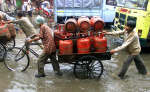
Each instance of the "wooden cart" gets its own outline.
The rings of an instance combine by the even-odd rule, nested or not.
[[[101,61],[102,60],[109,60],[111,59],[111,55],[110,52],[103,53],[91,52],[88,54],[82,54],[74,53],[70,55],[64,55],[58,54],[58,60],[61,64],[61,62],[66,62],[72,64],[74,64],[74,74],[77,78],[84,79],[90,78],[91,79],[99,79],[103,73],[104,69],[103,65]]]

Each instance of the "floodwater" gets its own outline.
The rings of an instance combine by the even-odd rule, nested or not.
[[[12,72],[7,69],[4,65],[3,62],[0,62],[0,92],[150,92],[150,74],[145,76],[139,74],[136,69],[134,62],[132,63],[127,72],[128,77],[126,79],[122,80],[118,79],[111,75],[117,74],[121,68],[121,66],[126,58],[127,56],[126,54],[123,50],[122,52],[114,54],[111,60],[108,60],[102,61],[105,70],[100,80],[96,80],[90,79],[82,80],[75,78],[74,74],[73,73],[73,65],[67,64],[61,64],[60,66],[63,73],[63,76],[60,77],[55,75],[52,68],[51,64],[47,64],[45,67],[45,71],[47,76],[44,78],[35,78],[34,76],[37,72],[36,60],[38,59],[32,55],[30,55],[31,61],[29,68],[24,72]],[[150,52],[148,53],[142,53],[142,57],[146,66],[148,71],[150,72]],[[17,38],[17,43],[20,43],[16,46],[20,46],[23,45],[23,41],[18,40]]]

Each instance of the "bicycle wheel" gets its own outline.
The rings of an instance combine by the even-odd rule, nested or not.
[[[0,62],[4,61],[4,59],[6,55],[6,50],[5,46],[0,43]]]
[[[13,49],[15,47],[16,41],[15,43],[15,38],[7,42],[7,45],[8,49]]]
[[[12,48],[14,49],[9,49],[8,48],[7,53],[4,63],[7,68],[12,71],[19,71],[23,72],[24,71],[28,68],[30,60],[28,54],[26,54],[26,53],[23,49],[16,47]]]

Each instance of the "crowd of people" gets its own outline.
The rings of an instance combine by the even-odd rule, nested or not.
[[[6,18],[3,20],[15,20],[17,16],[17,12],[22,12],[23,16],[26,17],[24,16],[28,17],[32,24],[33,23],[34,25],[34,20],[35,16],[39,15],[43,15],[41,16],[48,18],[46,19],[47,21],[49,26],[51,26],[51,22],[55,21],[54,20],[53,13],[53,0],[20,0],[21,5],[15,3],[17,3],[17,0],[1,0],[0,3],[0,15],[1,13],[4,17],[2,18]],[[24,30],[16,29],[21,31],[18,32],[20,32]]]
[[[14,13],[14,14],[18,11],[22,11],[24,16],[27,14],[31,17],[32,17],[32,12],[36,11],[37,10],[41,9],[49,13],[51,13],[53,10],[53,0],[20,0],[20,2],[16,0],[0,0],[0,11],[2,11],[6,13]]]

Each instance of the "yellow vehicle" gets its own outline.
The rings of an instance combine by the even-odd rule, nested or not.
[[[137,31],[140,38],[140,42],[142,47],[150,47],[150,0],[120,0],[120,3],[117,4],[121,6],[117,6],[116,9],[116,13],[114,23],[114,27],[115,25],[116,30],[123,30],[125,25],[128,22],[126,21],[132,20],[136,22],[136,31]]]

